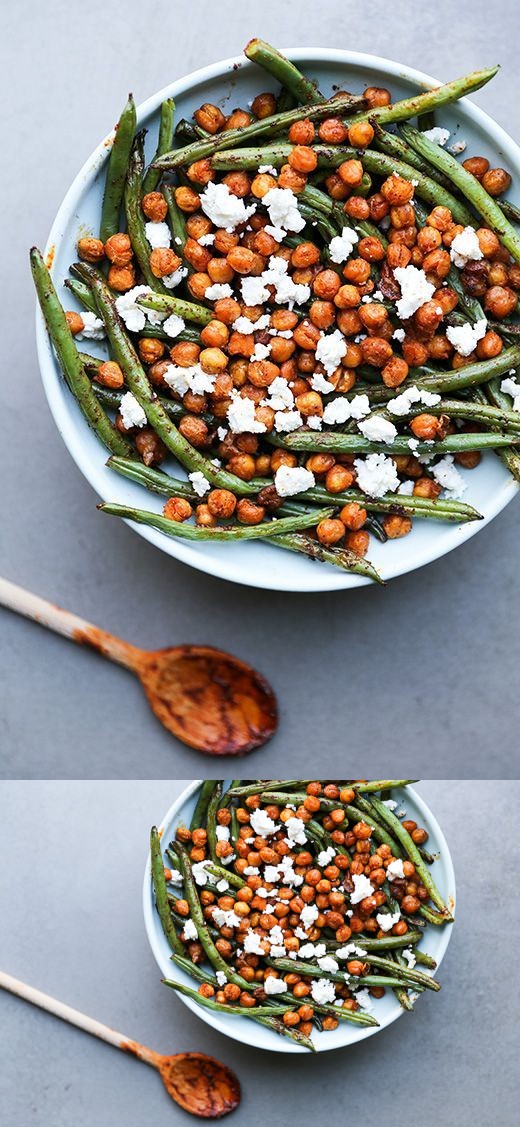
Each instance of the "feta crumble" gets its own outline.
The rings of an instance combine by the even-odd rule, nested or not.
[[[164,285],[167,289],[173,289],[180,284],[183,278],[187,275],[188,271],[186,267],[181,266],[171,274],[163,276],[162,281]],[[147,314],[150,320],[150,313]]]
[[[326,978],[322,978],[312,982],[311,987],[311,994],[314,1001],[318,1004],[325,1004],[334,1002],[336,997],[336,990],[333,982]]]
[[[338,397],[330,401],[325,407],[323,415],[323,421],[328,425],[341,424],[351,418],[358,420],[369,414],[371,409],[367,394],[357,394],[351,401],[344,397]]]
[[[405,959],[408,964],[409,969],[413,969],[415,967],[417,960],[415,955],[410,946],[402,951],[403,958]]]
[[[450,251],[450,258],[457,268],[463,269],[469,260],[479,261],[484,257],[480,247],[476,231],[472,226],[466,226],[463,231],[456,235],[451,244]]]
[[[354,890],[350,895],[350,901],[352,905],[360,902],[366,897],[372,895],[375,890],[369,879],[364,874],[354,874],[352,878],[354,885]]]
[[[209,182],[200,196],[200,206],[203,211],[217,228],[223,228],[227,231],[232,231],[239,225],[246,222],[255,212],[257,207],[256,203],[248,207],[245,204],[243,199],[232,194],[226,184]]]
[[[399,486],[399,479],[394,461],[382,453],[374,453],[369,455],[364,459],[354,459],[354,465],[357,475],[357,483],[362,491],[373,497],[381,497],[388,492],[395,492]]]
[[[182,935],[184,940],[188,940],[197,939],[198,935],[197,929],[194,923],[191,919],[188,919],[184,926]]]
[[[268,210],[270,221],[273,226],[282,228],[286,231],[297,232],[302,231],[306,221],[299,211],[297,198],[291,189],[275,187],[270,189],[262,198],[262,203]]]
[[[516,376],[510,376],[503,379],[501,382],[500,388],[503,393],[511,396],[513,401],[512,406],[512,410],[519,412],[520,410],[520,385],[517,381]]]
[[[461,498],[467,487],[455,465],[453,455],[448,454],[440,461],[432,467],[432,473],[435,480],[446,492],[449,498],[456,499]]]
[[[399,909],[395,914],[388,913],[384,914],[380,913],[376,915],[377,922],[381,930],[386,933],[390,931],[394,925],[398,922],[401,916]]]
[[[392,415],[399,416],[404,416],[410,411],[414,404],[422,403],[426,406],[433,406],[437,404],[441,401],[441,395],[418,388],[414,384],[401,393],[388,403],[387,408]]]
[[[216,301],[223,298],[232,297],[233,295],[233,291],[231,287],[228,283],[214,283],[205,290],[204,296],[207,300]]]
[[[146,311],[137,304],[137,298],[143,296],[151,294],[151,288],[143,285],[134,287],[130,290],[116,298],[115,305],[118,313],[121,317],[130,332],[139,332],[144,328],[146,321]]]
[[[83,311],[80,316],[83,322],[83,327],[80,333],[76,334],[76,339],[85,339],[100,340],[105,337],[105,328],[102,320],[96,316],[93,312],[87,311]]]
[[[130,429],[134,427],[142,428],[147,422],[146,414],[134,396],[131,392],[127,392],[122,396],[119,409],[123,423],[126,429]]]
[[[317,905],[313,904],[305,904],[300,914],[300,920],[303,927],[307,932],[311,929],[316,919],[318,918],[319,912]]]
[[[372,1012],[374,1008],[373,1002],[368,989],[360,989],[354,995],[356,1000],[363,1010],[368,1013]]]
[[[331,261],[337,264],[345,262],[351,255],[355,245],[359,240],[359,236],[355,231],[348,227],[343,227],[341,235],[333,237],[329,244],[329,253]]]
[[[446,336],[457,352],[464,357],[468,357],[474,350],[478,342],[485,336],[487,329],[487,320],[481,317],[473,326],[469,321],[460,326],[448,326],[446,329]]]
[[[171,242],[171,234],[167,223],[160,221],[150,221],[145,223],[145,232],[146,238],[152,249],[165,248],[169,247]]]
[[[264,433],[266,429],[265,424],[255,418],[255,405],[253,401],[245,397],[238,395],[232,401],[227,412],[227,417],[231,431],[236,434],[243,433]]]
[[[412,265],[395,268],[394,275],[401,288],[401,298],[396,301],[396,310],[401,320],[407,320],[426,302],[430,300],[435,290],[435,286],[429,282],[424,271]]]
[[[295,817],[290,817],[285,823],[285,827],[289,841],[294,844],[305,844],[308,840],[304,831],[305,829],[305,824],[302,819]]]
[[[339,970],[339,965],[335,958],[327,955],[317,959],[318,964],[322,970],[323,970],[327,973],[337,973]]]
[[[272,974],[269,974],[265,979],[263,984],[266,995],[275,995],[285,993],[287,989],[287,987],[283,979],[277,978]]]
[[[303,418],[299,411],[296,410],[275,412],[274,429],[280,433],[288,433],[299,429],[303,422]]]
[[[185,322],[183,318],[176,314],[172,314],[163,322],[162,326],[167,335],[173,338],[179,335],[185,328]]]
[[[216,979],[219,986],[222,987],[228,982],[225,972],[221,971],[216,971]]]
[[[397,429],[392,422],[374,414],[370,416],[365,420],[358,423],[358,428],[366,439],[376,442],[392,443],[397,435]]]
[[[266,837],[271,836],[280,828],[280,824],[275,823],[263,809],[259,808],[251,813],[250,822],[252,828],[255,834],[261,837]]]
[[[389,881],[392,881],[397,878],[404,878],[405,876],[402,859],[397,859],[390,862],[386,871]]]
[[[313,473],[303,467],[290,467],[282,464],[277,470],[274,477],[274,482],[277,493],[281,497],[292,496],[304,492],[315,485],[315,478]]]
[[[436,126],[430,129],[422,131],[423,134],[426,138],[442,147],[445,146],[450,136],[450,131],[445,128]]]
[[[318,342],[316,349],[316,360],[322,364],[328,375],[332,375],[339,365],[347,350],[347,343],[343,334],[337,329],[327,335],[323,334]]]
[[[194,471],[188,474],[188,477],[195,491],[199,497],[203,497],[211,488],[210,482],[209,482],[201,471]]]
[[[319,853],[317,857],[317,863],[320,868],[324,868],[328,866],[335,856],[335,850],[332,846],[324,850]]]

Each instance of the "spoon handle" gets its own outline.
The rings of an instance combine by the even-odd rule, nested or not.
[[[131,1053],[147,1063],[157,1067],[157,1054],[143,1046],[133,1041],[106,1025],[94,1019],[4,972],[0,971],[0,988],[5,990],[19,997],[115,1047]]]
[[[137,667],[143,651],[92,624],[80,617],[48,601],[5,579],[0,577],[0,604],[80,644],[89,645],[108,658],[134,671]]]

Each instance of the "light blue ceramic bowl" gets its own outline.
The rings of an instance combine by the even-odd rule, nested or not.
[[[167,554],[208,573],[236,582],[268,589],[290,591],[321,591],[358,587],[370,581],[259,542],[225,544],[194,543],[168,538],[150,527],[131,525],[135,531]],[[494,453],[486,453],[478,469],[463,473],[469,485],[464,499],[483,513],[484,521],[456,525],[417,520],[410,536],[383,544],[371,540],[370,558],[386,580],[431,562],[466,541],[503,509],[516,493],[516,484]],[[58,428],[75,462],[101,499],[161,511],[163,500],[105,468],[106,454],[85,421],[64,382],[51,348],[39,310],[37,316],[38,357],[47,398]],[[138,109],[139,126],[148,126],[147,156],[154,152],[159,105],[167,97],[175,97],[178,118],[189,117],[204,100],[220,104],[227,112],[239,105],[244,107],[258,91],[275,87],[257,67],[240,55],[217,63],[182,78],[147,99]],[[394,100],[439,84],[427,75],[397,63],[374,56],[333,49],[289,48],[285,52],[328,93],[337,86],[360,92],[368,83],[389,86]],[[109,135],[90,156],[67,193],[53,225],[45,251],[53,259],[52,274],[66,309],[75,306],[72,297],[62,286],[70,264],[76,257],[76,241],[81,234],[98,230],[107,154],[112,139]],[[483,112],[466,99],[441,111],[438,123],[450,128],[453,137],[466,140],[469,152],[487,155],[494,164],[505,165],[515,176],[515,185],[520,175],[519,149],[509,136]],[[114,117],[114,108],[107,107],[107,117]]]
[[[455,909],[455,877],[450,853],[442,831],[430,809],[414,788],[408,787],[403,791],[396,790],[394,796],[410,817],[427,829],[429,834],[428,849],[439,856],[432,867],[435,881],[445,901],[451,908]],[[210,1011],[178,993],[172,1000],[172,1005],[178,1005],[179,999],[204,1021],[220,1032],[252,1047],[286,1053],[309,1053],[306,1049],[249,1019]],[[379,1027],[363,1028],[340,1021],[337,1030],[312,1034],[318,1052],[349,1046],[379,1032],[400,1017],[404,1012],[392,992],[388,990],[385,997],[375,1002],[374,1014],[379,1022]],[[147,860],[143,890],[143,904],[146,932],[162,977],[174,979],[196,989],[196,982],[177,968],[170,960],[171,951],[165,939],[155,906],[151,880],[150,859]],[[176,827],[189,825],[195,807],[201,780],[192,782],[171,806],[158,827],[165,845],[174,838]],[[427,925],[420,946],[435,959],[439,968],[449,943],[453,925],[441,926]],[[405,1018],[413,1020],[413,1016],[408,1013]],[[417,1006],[421,1005],[423,999],[418,998]],[[434,974],[439,978],[438,968]]]

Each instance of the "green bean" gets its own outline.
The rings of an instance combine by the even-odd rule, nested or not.
[[[348,94],[342,94],[337,97],[311,107],[298,107],[257,120],[246,126],[226,131],[194,141],[182,148],[167,153],[154,163],[154,167],[162,171],[170,171],[192,163],[197,160],[210,158],[219,151],[229,149],[241,144],[288,130],[292,124],[306,118],[316,121],[329,117],[357,109],[364,99]],[[259,164],[270,163],[259,158]]]
[[[111,235],[120,231],[120,216],[129,159],[136,126],[136,112],[133,98],[131,93],[123,110],[117,126],[108,162],[102,208],[100,228],[100,238],[104,244]]]
[[[247,1016],[251,1017],[259,1023],[264,1025],[280,1035],[285,1036],[292,1040],[297,1044],[304,1046],[313,1052],[317,1051],[312,1041],[309,1037],[298,1031],[298,1029],[285,1026],[277,1017],[271,1016],[263,1016],[264,1011],[246,1010]]]
[[[167,294],[156,294],[142,295],[137,298],[137,303],[144,308],[168,314],[177,314],[185,319],[204,326],[214,317],[213,313],[205,307],[189,301]]]
[[[133,448],[127,440],[114,426],[99,403],[92,388],[91,382],[86,374],[62,307],[53,284],[50,273],[38,248],[32,248],[30,255],[31,271],[39,302],[49,336],[69,388],[75,397],[84,416],[101,441],[112,453],[127,457],[133,456]]]
[[[520,209],[512,201],[500,199],[496,201],[500,209],[509,221],[520,224]]]
[[[310,527],[331,516],[334,510],[330,508],[317,510],[312,515],[308,514],[277,519],[254,526],[240,525],[229,527],[220,526],[207,528],[171,520],[156,513],[114,503],[103,503],[98,506],[100,511],[155,528],[168,536],[195,541],[228,542],[257,539],[276,538],[278,527],[282,533]]]
[[[160,837],[156,827],[151,828],[150,836],[151,873],[157,908],[164,934],[172,951],[179,955],[183,954],[184,950],[182,943],[178,936],[172,920],[164,871]]]
[[[124,202],[128,233],[130,237],[133,249],[145,282],[152,290],[166,294],[167,290],[160,278],[155,277],[150,267],[150,261],[151,248],[146,237],[144,216],[141,208],[142,190],[142,182],[144,167],[143,145],[144,141],[144,131],[140,131],[135,138],[129,160],[127,177],[124,194]]]
[[[217,1002],[180,983],[163,978],[162,983],[192,999],[203,1006],[208,1009],[226,1014],[253,1017],[252,1011],[241,1006],[236,1006]],[[287,1012],[289,1008],[286,1004],[280,1005],[273,1005],[268,1008],[262,1009],[262,1014],[266,1016],[281,1015]],[[296,1009],[296,999],[292,1008]]]
[[[367,558],[359,558],[347,548],[326,547],[317,541],[297,532],[277,534],[273,541],[276,546],[305,555],[311,559],[325,562],[370,579],[384,586],[384,581],[374,565]]]
[[[355,783],[354,788],[357,795],[382,791],[402,787],[418,782],[416,779],[400,779],[396,780],[377,780],[364,783]]]
[[[391,981],[372,981],[372,976],[368,975],[350,976],[358,978],[360,987],[366,981],[367,985],[398,985],[402,983],[409,983],[419,985],[426,989],[437,991],[441,988],[439,983],[428,975],[406,969],[397,965],[393,966],[391,960],[367,954],[366,963],[384,969],[389,968],[395,972]],[[304,961],[286,959],[282,958],[277,959],[265,958],[267,963],[284,973],[291,973],[318,978],[325,977],[336,983],[345,984],[344,971],[333,972],[326,971],[317,965]],[[366,1021],[362,1024],[371,1024]]]
[[[168,98],[161,105],[157,148],[151,163],[157,160],[170,149],[172,141],[175,110],[175,103],[173,98]],[[161,176],[160,171],[155,168],[149,167],[147,170],[143,179],[142,190],[143,194],[147,194],[156,190]]]
[[[217,828],[216,815],[222,795],[222,785],[220,781],[216,781],[213,790],[207,809],[206,826],[208,847],[211,859],[216,864],[218,864],[218,857],[216,851],[217,839],[216,826]]]
[[[452,185],[450,180],[435,169],[410,146],[399,133],[392,133],[380,127],[376,118],[370,118],[371,123],[375,131],[375,136],[373,144],[376,149],[388,156],[404,162],[434,180],[447,190],[452,191]]]
[[[394,971],[398,977],[411,984],[417,984],[422,986],[426,989],[430,989],[438,992],[441,988],[439,983],[429,975],[411,968],[406,965],[399,965],[399,970]],[[389,972],[393,969],[391,960],[382,956],[371,954],[367,954],[367,960],[370,965],[383,970],[388,970]]]
[[[264,40],[258,38],[254,38],[248,42],[244,50],[246,57],[274,77],[301,103],[309,106],[326,101],[317,88],[316,84],[304,76],[295,65],[277,50]]]
[[[419,930],[406,932],[406,934],[397,936],[392,934],[386,934],[380,938],[375,938],[371,936],[363,936],[359,942],[360,949],[366,950],[368,952],[398,948],[411,946],[409,945],[419,942],[422,937],[422,933]],[[335,940],[327,942],[327,949],[332,952],[345,946],[344,942]]]
[[[490,81],[496,74],[499,68],[495,67],[481,69],[443,85],[386,106],[379,107],[356,115],[351,119],[352,124],[374,118],[380,125],[398,121],[404,121],[412,117],[418,116],[457,101],[462,97],[478,90]]]
[[[319,432],[301,430],[288,435],[283,438],[270,434],[268,438],[271,444],[284,449],[318,452],[353,453],[385,453],[391,455],[408,455],[412,452],[408,437],[397,435],[391,443],[375,442],[360,435],[323,431]],[[419,455],[432,454],[459,453],[463,451],[491,449],[520,443],[520,434],[498,434],[494,432],[453,433],[438,441],[419,441],[413,452]]]
[[[307,500],[326,502],[335,498],[337,504],[342,506],[352,501],[359,503],[368,511],[410,513],[424,519],[437,519],[457,523],[466,521],[483,519],[481,514],[470,506],[458,501],[453,501],[440,498],[433,500],[412,495],[398,494],[389,494],[376,499],[370,498],[359,490],[351,489],[338,494],[330,494],[323,486],[317,485],[302,495],[303,500]]]
[[[205,870],[208,876],[214,876],[216,880],[225,879],[235,888],[241,889],[247,882],[237,874],[223,866],[208,861],[205,865]],[[177,855],[173,851],[176,842],[171,842],[166,852],[169,859],[176,868],[181,869]],[[209,882],[209,887],[214,887],[216,882]]]
[[[93,389],[100,403],[110,409],[117,411],[119,410],[123,392],[107,388],[99,384],[94,384]],[[174,420],[179,420],[185,412],[182,403],[159,396],[159,401],[170,418]],[[92,363],[92,358],[90,358],[87,368],[96,367]],[[137,468],[146,468],[140,463],[136,463]],[[187,482],[181,482],[181,485],[186,486]],[[126,476],[132,477],[129,472]],[[152,488],[151,484],[146,487]],[[144,480],[142,484],[147,484]],[[86,354],[80,354],[82,357]],[[175,481],[178,479],[169,479]]]
[[[384,176],[389,176],[394,172],[409,181],[414,181],[416,194],[432,205],[441,205],[449,208],[455,221],[467,225],[473,222],[472,214],[465,205],[435,180],[403,161],[395,159],[375,150],[366,149],[361,155],[359,150],[350,147],[317,144],[312,147],[318,158],[318,168],[336,168],[349,158],[361,159],[365,170]],[[255,148],[240,148],[233,150],[215,153],[210,161],[212,168],[218,171],[244,169],[255,169],[263,162],[279,167],[286,163],[292,150],[292,145],[281,142],[263,149]]]
[[[520,238],[495,201],[486,191],[482,184],[470,173],[450,154],[410,126],[403,126],[403,134],[408,142],[433,165],[448,176],[454,184],[482,217],[499,235],[504,245],[516,260],[520,262]]]
[[[173,185],[169,184],[164,184],[163,193],[167,203],[169,218],[175,244],[178,248],[180,254],[182,254],[187,240],[187,234],[184,216],[175,199],[175,189]]]
[[[433,902],[446,922],[453,922],[453,915],[446,906],[427,867],[421,858],[418,848],[405,828],[390,810],[374,796],[371,801],[376,811],[398,839],[408,856],[415,866],[418,873]]]
[[[97,315],[97,307],[92,293],[89,287],[85,284],[80,282],[76,279],[66,279],[64,283],[65,287],[72,292],[82,306],[89,311]]]
[[[166,412],[152,388],[130,340],[122,327],[112,295],[101,274],[86,263],[77,263],[74,268],[80,278],[91,283],[99,313],[104,322],[114,355],[124,372],[126,383],[143,409],[151,426],[182,465],[190,471],[200,471],[214,485],[229,489],[239,495],[257,493],[257,486],[254,481],[245,482],[234,475],[216,467],[184,438]],[[123,454],[122,449],[114,452]]]
[[[192,818],[190,824],[190,831],[201,828],[205,817],[208,806],[213,790],[214,785],[213,780],[207,780],[201,785],[198,797]]]
[[[437,962],[429,955],[418,948],[414,946],[413,949],[417,963],[424,965],[434,970],[437,968]],[[409,938],[411,933],[407,932]]]
[[[488,405],[483,406],[468,400],[442,399],[439,403],[427,408],[429,414],[436,416],[447,415],[456,418],[472,420],[483,425],[491,425],[500,429],[510,428],[514,430],[520,430],[520,414],[508,408],[504,409]],[[424,413],[424,406],[414,404],[404,415],[400,415],[399,419],[409,419]],[[395,417],[385,410],[384,415],[395,421]]]

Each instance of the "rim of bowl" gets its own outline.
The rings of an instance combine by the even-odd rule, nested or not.
[[[219,1013],[203,1008],[190,998],[179,993],[175,996],[197,1016],[219,1033],[254,1048],[286,1053],[308,1053],[307,1049],[268,1031],[268,1043],[260,1044],[242,1036],[243,1025],[239,1022],[228,1025],[221,1020]],[[435,816],[426,802],[413,786],[408,786],[405,791],[411,795],[423,818],[425,826],[434,833],[446,868],[446,878],[455,917],[456,901],[456,883],[452,857],[444,834]],[[155,908],[153,903],[150,854],[148,855],[143,882],[143,911],[146,933],[152,953],[162,974],[161,953],[155,938]],[[316,1046],[318,1052],[346,1049],[362,1040],[381,1032],[403,1015],[405,1011],[400,1007],[380,1026],[357,1029],[357,1036],[344,1045],[328,1044]],[[205,780],[193,780],[181,793],[158,824],[160,834],[166,829]],[[436,970],[440,967],[450,941],[454,925],[449,925],[440,932],[440,948],[436,955],[437,966]]]
[[[377,585],[368,578],[324,568],[316,575],[316,569],[309,573],[309,579],[299,578],[297,586],[290,576],[273,579],[272,570],[267,567],[262,570],[268,581],[262,583],[257,570],[250,578],[245,568],[234,564],[233,556],[208,558],[188,543],[166,538],[157,530],[125,519],[124,523],[140,536],[170,556],[198,570],[230,582],[261,589],[301,593],[315,593]],[[38,361],[46,398],[56,426],[73,460],[96,493],[105,501],[104,463],[94,463],[76,440],[76,424],[71,426],[61,396],[62,386],[41,311],[36,301],[36,337]],[[386,581],[399,577],[437,560],[474,536],[505,508],[518,491],[518,483],[512,477],[504,479],[483,520],[452,526],[437,548],[433,540],[429,547],[403,564],[389,567],[383,576]],[[381,56],[333,48],[289,47],[280,49],[295,62],[328,62],[369,68],[412,81],[426,90],[442,84],[424,72]],[[56,259],[55,248],[61,241],[72,212],[90,186],[106,157],[113,134],[113,129],[91,153],[72,182],[58,210],[45,246],[44,259],[52,254],[51,276]],[[136,107],[137,123],[156,110],[165,98],[178,96],[201,82],[220,77],[226,78],[238,70],[253,69],[255,65],[241,53],[196,70],[157,91]],[[465,97],[459,101],[470,120],[485,130],[507,155],[511,163],[520,166],[520,150],[510,135],[485,112]],[[87,425],[78,411],[78,425]]]

